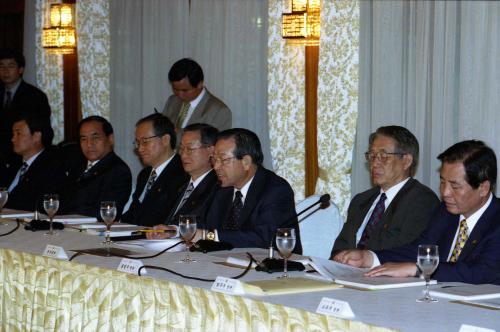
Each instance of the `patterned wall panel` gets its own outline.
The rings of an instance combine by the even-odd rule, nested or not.
[[[334,202],[338,205],[341,212],[345,217],[350,198],[352,153],[355,137],[358,103],[359,4],[357,1],[341,1],[324,1],[321,16],[321,26],[318,92],[318,148],[320,175],[316,188],[317,193],[330,193]]]

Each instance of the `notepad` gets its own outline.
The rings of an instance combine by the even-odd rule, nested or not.
[[[338,284],[366,290],[380,290],[385,289],[400,288],[420,286],[425,286],[425,281],[422,279],[414,277],[405,278],[389,277],[357,277],[353,278],[349,278],[343,279],[339,278],[334,281]],[[430,280],[430,284],[434,284],[438,283],[434,280]]]
[[[473,301],[471,300],[462,300],[454,301],[454,303],[456,303],[474,306],[488,309],[493,310],[500,310],[500,298],[494,298],[496,299],[480,300]]]
[[[454,300],[483,300],[487,299],[500,298],[500,286],[489,284],[483,284],[477,285],[467,284],[465,285],[449,286],[445,286],[440,288],[434,289],[430,291],[430,295],[433,296],[451,299]]]
[[[54,216],[53,221],[56,222],[60,222],[66,225],[82,224],[87,223],[96,223],[98,218],[86,216],[74,214],[70,214],[72,215],[58,215]],[[44,215],[40,215],[45,219],[49,218],[48,217]]]
[[[33,218],[34,212],[25,211],[21,210],[16,210],[12,209],[4,208],[0,214],[0,218]]]
[[[342,286],[329,282],[324,282],[316,280],[304,278],[280,278],[282,279],[277,279],[254,281],[244,282],[243,285],[245,293],[251,295],[263,296],[278,295],[323,291],[334,290],[342,287]]]

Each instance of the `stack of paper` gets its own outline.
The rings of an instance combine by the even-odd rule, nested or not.
[[[13,209],[3,208],[0,214],[0,218],[33,218],[34,212],[25,211],[19,210],[15,210]]]
[[[243,287],[246,294],[262,296],[271,295],[278,295],[300,293],[320,291],[326,291],[336,289],[342,287],[333,283],[324,282],[305,278],[283,278],[279,279],[252,281],[243,283]]]
[[[489,284],[471,285],[473,284],[463,284],[465,285],[449,286],[444,286],[440,288],[434,289],[430,291],[430,295],[433,296],[451,299],[454,300],[482,300],[496,298],[500,298],[500,286]]]

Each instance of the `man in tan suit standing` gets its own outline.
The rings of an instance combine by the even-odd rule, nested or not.
[[[172,122],[175,126],[177,134],[180,135],[181,129],[192,123],[205,123],[211,125],[219,130],[224,130],[232,127],[232,114],[228,107],[219,99],[210,93],[204,86],[204,75],[201,66],[193,60],[188,58],[184,58],[174,63],[169,72],[168,77],[172,87],[173,93],[168,99],[164,107],[163,112]]]

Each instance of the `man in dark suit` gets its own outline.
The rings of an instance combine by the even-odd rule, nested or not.
[[[332,257],[342,250],[357,248],[375,250],[397,247],[409,243],[415,239],[425,230],[433,210],[439,205],[439,200],[432,190],[411,177],[415,172],[418,161],[419,147],[418,142],[414,135],[405,128],[398,126],[379,127],[376,132],[372,133],[369,140],[369,150],[365,155],[368,162],[372,182],[375,187],[357,195],[353,198],[349,206],[347,220],[341,232],[335,241],[332,251]]]
[[[169,119],[163,115],[156,113],[139,120],[136,125],[135,138],[136,148],[142,162],[146,167],[138,174],[136,187],[129,210],[123,214],[122,221],[127,223],[146,226],[153,226],[164,222],[174,206],[181,188],[189,179],[188,174],[184,172],[180,158],[174,151],[176,141],[175,128]]]
[[[25,65],[25,58],[20,52],[8,49],[2,49],[0,52],[0,114],[0,163],[8,167],[4,169],[0,169],[0,177],[8,178],[14,175],[9,171],[15,171],[19,167],[20,159],[18,155],[14,154],[11,142],[12,126],[15,119],[22,114],[37,114],[49,120],[51,112],[47,97],[42,91],[22,80],[22,76]]]
[[[61,196],[61,213],[73,213],[96,217],[100,220],[100,202],[107,201],[114,201],[117,208],[117,221],[120,217],[124,206],[130,196],[132,178],[130,170],[126,163],[113,152],[114,138],[112,125],[105,118],[98,116],[90,116],[80,122],[79,127],[80,147],[85,159],[77,171],[78,176],[66,189]]]
[[[254,247],[267,248],[273,244],[277,228],[295,228],[297,240],[294,252],[301,253],[301,245],[297,219],[295,214],[294,193],[288,182],[262,166],[263,158],[260,142],[256,134],[246,129],[236,128],[221,132],[217,139],[213,161],[213,165],[219,179],[221,187],[215,194],[213,201],[207,214],[206,225],[208,236],[231,244],[235,247]],[[201,231],[197,233],[197,237],[201,237]]]
[[[438,156],[442,163],[440,174],[441,181],[440,190],[443,203],[433,216],[428,228],[417,240],[408,245],[387,250],[377,250],[373,252],[362,250],[348,250],[337,255],[335,260],[355,266],[370,267],[377,266],[367,273],[368,276],[379,276],[383,275],[401,277],[414,276],[419,274],[415,263],[417,258],[417,245],[422,244],[433,244],[439,246],[440,263],[432,277],[439,281],[449,281],[479,284],[487,283],[500,284],[500,200],[493,195],[497,176],[497,163],[495,153],[481,141],[470,140],[458,143],[452,146]]]
[[[203,227],[207,210],[212,200],[217,184],[217,176],[211,165],[211,158],[214,153],[214,147],[218,132],[217,129],[207,124],[191,124],[183,129],[182,137],[178,152],[181,158],[182,164],[184,169],[191,177],[179,191],[179,195],[174,208],[166,220],[165,225],[158,225],[154,229],[169,230],[174,230],[177,234],[178,219],[180,215],[188,214],[197,216],[198,227]],[[172,233],[162,233],[148,233],[148,238],[167,238],[172,236]]]
[[[164,107],[163,112],[175,125],[179,141],[181,129],[189,124],[198,123],[205,123],[211,125],[219,130],[224,130],[232,127],[232,114],[228,107],[219,99],[210,93],[204,86],[204,75],[201,66],[192,59],[185,58],[174,63],[169,72],[168,76],[174,94],[169,97]]]
[[[16,172],[14,177],[10,179],[8,187],[9,197],[6,206],[7,208],[31,211],[33,211],[36,205],[41,209],[44,194],[52,194],[57,193],[59,189],[66,182],[66,176],[63,169],[58,163],[53,149],[51,145],[54,134],[48,119],[37,114],[20,115],[14,122],[12,130],[12,140],[14,152],[22,157],[22,164]]]

